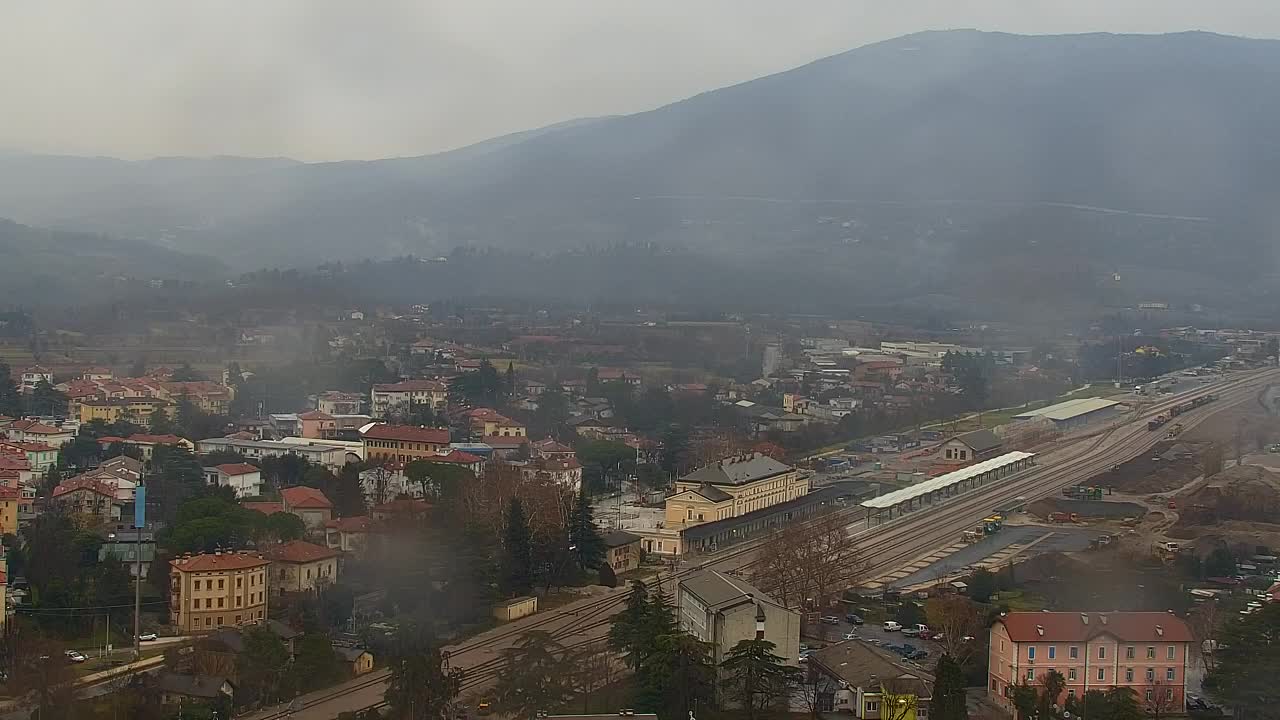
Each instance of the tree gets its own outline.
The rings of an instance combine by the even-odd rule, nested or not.
[[[971,574],[967,580],[969,597],[974,601],[983,603],[988,602],[997,590],[996,575],[985,569],[978,569]]]
[[[74,685],[75,677],[63,654],[65,648],[58,643],[32,633],[30,639],[19,639],[12,665],[12,676],[9,683],[18,694],[24,695],[34,708],[33,717],[42,720],[74,720],[78,717]]]
[[[806,523],[785,524],[774,531],[761,546],[756,568],[756,581],[782,604],[792,607],[802,606],[811,599],[822,609],[836,602],[845,589],[857,585],[864,579],[868,565],[843,519],[833,513]]]
[[[246,704],[254,702],[269,703],[278,701],[280,697],[279,691],[289,665],[289,653],[282,641],[266,625],[253,625],[242,630],[244,649],[237,657],[237,674],[241,681],[238,690],[238,704]]]
[[[1207,577],[1233,577],[1236,573],[1236,561],[1229,549],[1222,547],[1217,547],[1207,557],[1204,564],[1204,571]]]
[[[634,670],[639,669],[645,659],[652,651],[653,637],[645,634],[650,616],[650,601],[648,587],[643,581],[637,580],[632,582],[625,609],[613,617],[608,636],[608,644],[612,649],[624,653],[626,665]]]
[[[1220,615],[1218,601],[1213,598],[1198,605],[1186,618],[1195,643],[1192,650],[1199,655],[1206,673],[1212,676],[1217,666],[1219,654],[1214,651],[1213,643],[1218,642],[1219,635],[1222,619]]]
[[[976,637],[982,628],[984,618],[982,612],[974,602],[963,596],[957,595],[947,595],[928,599],[925,604],[927,623],[930,629],[943,634],[941,644],[945,654],[961,665],[971,656],[977,646],[976,642],[965,639]]]
[[[465,674],[461,668],[450,668],[442,655],[438,642],[424,629],[411,622],[398,628],[393,649],[390,655],[388,683],[384,698],[391,710],[389,717],[395,720],[448,720],[452,715],[453,704],[461,690]]]
[[[1216,667],[1206,676],[1205,687],[1228,705],[1240,711],[1240,717],[1275,718],[1277,705],[1276,676],[1280,669],[1280,604],[1265,604],[1262,610],[1223,623],[1218,638]]]
[[[174,371],[170,379],[174,382],[190,382],[206,380],[207,379],[203,374],[196,371],[191,367],[189,363],[184,363]]]
[[[725,697],[746,711],[747,717],[752,720],[761,712],[770,709],[793,689],[800,679],[800,672],[798,668],[787,666],[783,658],[774,653],[777,645],[765,639],[747,639],[739,642],[728,652],[720,665],[723,677],[722,686]]]
[[[916,717],[918,709],[918,681],[906,678],[890,678],[881,682],[880,689],[880,720],[909,720]]]
[[[34,388],[28,400],[27,407],[28,414],[54,416],[64,416],[68,411],[68,399],[66,395],[55,389],[47,379],[41,379]]]
[[[1055,670],[1050,670],[1040,675],[1038,679],[1042,690],[1039,694],[1039,709],[1042,716],[1047,717],[1051,714],[1050,707],[1056,704],[1066,685],[1065,677],[1059,672]]]
[[[538,712],[557,708],[573,698],[575,689],[572,683],[574,660],[564,647],[544,631],[533,631],[526,634],[515,647],[503,650],[503,670],[495,689],[494,711],[511,716],[530,717]]]
[[[149,429],[152,433],[160,435],[177,434],[178,428],[171,418],[168,412],[162,408],[156,408],[153,412],[150,417]]]
[[[509,596],[516,596],[526,594],[531,590],[533,581],[533,564],[531,534],[522,503],[519,498],[513,498],[508,505],[501,566],[502,590]]]
[[[1180,715],[1183,708],[1182,699],[1176,696],[1180,694],[1174,688],[1165,686],[1161,681],[1157,680],[1145,687],[1142,698],[1142,708],[1147,716],[1153,720],[1158,720],[1174,715]]]
[[[335,485],[334,504],[334,511],[338,517],[354,517],[364,515],[366,511],[363,483],[360,474],[359,465],[352,463],[346,463],[338,473]],[[386,502],[384,485],[383,501],[376,503]]]
[[[598,466],[606,486],[611,476],[616,476],[626,463],[634,460],[637,451],[624,443],[606,440],[594,440],[581,445],[576,449],[576,454],[580,462],[585,466]]]
[[[569,522],[569,541],[580,568],[584,570],[599,567],[605,560],[607,548],[594,522],[592,506],[584,486],[579,492],[575,506]]]
[[[935,667],[935,682],[932,695],[930,714],[935,720],[967,720],[968,716],[964,673],[960,665],[951,655],[944,652]]]
[[[307,692],[334,684],[342,680],[345,674],[345,668],[325,635],[317,633],[308,633],[298,641],[294,659],[290,669],[290,685],[295,692]]]
[[[601,585],[609,588],[613,588],[617,587],[617,578],[616,573],[608,563],[601,563],[598,569],[598,581]]]
[[[509,362],[506,371],[504,382],[505,386],[505,392],[509,398],[515,395],[517,388],[516,374],[513,362]]]
[[[302,519],[295,515],[281,511],[276,511],[265,517],[261,522],[262,533],[268,538],[283,542],[301,539],[306,535],[306,527]],[[246,518],[256,519],[251,515]]]
[[[668,475],[674,477],[679,476],[687,460],[690,445],[688,431],[682,426],[672,423],[664,432],[662,436],[662,445],[659,464]]]
[[[924,624],[926,620],[925,613],[915,601],[905,600],[900,603],[893,618],[905,628],[920,624]]]
[[[1035,716],[1039,699],[1039,695],[1035,688],[1024,683],[1020,683],[1013,688],[1011,695],[1011,700],[1016,712],[1017,720],[1028,720]]]
[[[1128,687],[1118,686],[1108,689],[1105,694],[1108,710],[1108,720],[1142,720],[1144,714],[1134,690]]]
[[[711,646],[686,633],[676,632],[655,638],[653,651],[643,662],[640,674],[640,689],[641,705],[644,709],[654,711],[664,720],[684,720],[699,709],[713,706],[715,697],[716,668],[712,660]]]
[[[16,384],[12,378],[10,366],[0,361],[0,414],[16,418],[23,415],[22,399]]]

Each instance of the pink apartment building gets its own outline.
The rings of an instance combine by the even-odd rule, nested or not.
[[[1106,690],[1116,686],[1132,687],[1141,706],[1177,713],[1183,712],[1186,671],[1193,639],[1186,622],[1171,613],[1147,612],[1076,613],[1072,612],[1017,612],[1004,614],[990,629],[988,696],[1003,707],[1012,710],[1012,687],[1024,683],[1039,688],[1041,677],[1054,669],[1066,678],[1064,693],[1055,702],[1064,703],[1069,695],[1079,699],[1089,690]]]

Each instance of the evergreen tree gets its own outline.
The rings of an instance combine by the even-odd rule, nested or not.
[[[22,399],[15,382],[12,378],[10,366],[0,361],[0,414],[15,418],[21,417],[23,413]]]
[[[159,435],[176,434],[177,429],[168,412],[161,408],[157,408],[151,415],[149,428],[150,432]]]
[[[517,391],[516,382],[517,384],[516,375],[513,362],[509,362],[506,370],[505,379],[505,392],[508,397],[514,397]]]
[[[1280,635],[1280,604],[1268,603],[1261,611],[1225,622],[1217,638],[1222,648],[1215,652],[1217,663],[1206,679],[1206,688],[1231,706],[1243,710],[1248,717],[1263,717],[1262,711],[1277,708],[1275,678],[1280,669],[1280,644],[1274,640]]]
[[[504,666],[495,690],[496,700],[494,710],[513,717],[531,717],[537,712],[560,707],[574,697],[573,676],[574,659],[567,649],[544,631],[531,631],[516,646],[503,651]]]
[[[1108,689],[1106,697],[1108,708],[1108,720],[1143,720],[1145,713],[1139,702],[1137,694],[1132,688],[1119,686]],[[1269,706],[1275,708],[1276,697],[1273,691],[1270,696]]]
[[[935,681],[929,715],[936,720],[964,720],[968,719],[964,674],[962,669],[949,654],[943,654],[936,664],[935,673]]]
[[[673,424],[668,427],[662,436],[662,446],[660,458],[660,464],[670,477],[678,476],[688,455],[689,449],[689,438],[687,430],[679,425]]]
[[[513,498],[508,508],[501,567],[502,589],[509,596],[516,596],[526,594],[531,590],[533,579],[531,533],[522,503],[518,498]]]
[[[640,692],[639,703],[642,709],[656,712],[662,720],[684,720],[700,709],[706,709],[714,705],[716,672],[711,653],[711,646],[686,633],[673,633],[657,638],[653,652],[643,663],[640,674]]]
[[[624,653],[626,664],[633,669],[638,669],[647,655],[654,638],[644,635],[651,618],[649,592],[644,581],[636,580],[632,582],[625,609],[613,617],[608,637],[608,645],[613,649]]]
[[[334,509],[338,517],[353,517],[362,515],[366,512],[364,493],[358,465],[347,462],[339,472],[335,486]]]
[[[439,645],[428,632],[413,624],[406,624],[397,631],[389,665],[390,674],[384,698],[391,711],[389,717],[398,720],[445,720],[451,716],[450,708],[461,689],[464,676],[461,668],[446,669]]]
[[[770,709],[781,699],[787,696],[793,687],[799,682],[801,671],[785,664],[785,660],[774,652],[776,645],[768,640],[758,639],[741,640],[729,651],[720,665],[723,675],[722,687],[726,698],[745,711],[748,720],[754,720],[760,712]]]
[[[594,522],[592,507],[584,485],[580,491],[573,511],[569,520],[569,540],[574,550],[579,566],[584,570],[598,567],[606,560],[606,546]]]
[[[56,389],[46,380],[42,379],[37,384],[33,390],[27,404],[27,410],[29,414],[37,415],[60,416],[65,415],[68,411],[68,399],[66,395]]]

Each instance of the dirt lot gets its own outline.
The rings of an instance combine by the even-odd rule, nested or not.
[[[1100,474],[1091,479],[1091,484],[1106,487],[1111,487],[1120,492],[1137,495],[1166,492],[1178,489],[1195,479],[1202,473],[1200,455],[1211,445],[1206,442],[1192,442],[1184,436],[1177,439],[1159,442],[1151,451],[1120,465],[1118,469]]]
[[[1183,434],[1181,440],[1194,443],[1216,442],[1221,444],[1229,458],[1234,458],[1236,437],[1240,437],[1243,452],[1253,452],[1273,443],[1280,442],[1280,418],[1276,410],[1280,396],[1280,386],[1271,386],[1264,390],[1251,402],[1241,403],[1216,413],[1192,429]]]
[[[1029,561],[1018,569],[1020,588],[1048,600],[1048,609],[1064,609],[1094,611],[1126,611],[1182,609],[1188,603],[1186,594],[1180,591],[1177,580],[1163,568],[1134,566],[1125,555],[1109,550],[1102,550],[1072,556],[1044,555]]]
[[[1095,501],[1083,501],[1060,498],[1047,498],[1029,505],[1028,511],[1042,518],[1047,518],[1050,513],[1055,512],[1077,513],[1083,518],[1100,518],[1121,519],[1129,517],[1141,517],[1148,511],[1143,506],[1133,502]]]
[[[1177,496],[1179,511],[1178,522],[1168,531],[1171,536],[1197,540],[1197,544],[1225,544],[1246,547],[1258,545],[1280,548],[1280,477],[1279,473],[1254,464],[1228,468],[1191,492]]]

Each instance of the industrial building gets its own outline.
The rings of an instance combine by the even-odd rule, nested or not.
[[[1116,417],[1121,413],[1124,407],[1118,402],[1101,398],[1081,398],[1022,413],[1011,418],[1016,422],[1044,419],[1050,421],[1056,430],[1067,431]]]

